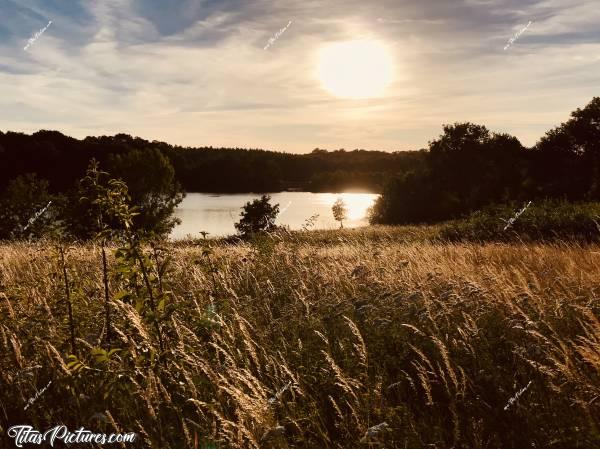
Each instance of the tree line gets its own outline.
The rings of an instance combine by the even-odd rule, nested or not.
[[[166,158],[174,173],[174,179],[187,192],[227,193],[274,192],[289,189],[296,189],[308,191],[338,191],[353,188],[376,192],[381,191],[385,179],[395,173],[417,167],[423,156],[417,152],[349,151],[343,150],[329,151],[317,148],[309,154],[294,154],[253,149],[204,147],[198,148],[175,146],[162,142],[150,141],[124,134],[112,136],[90,137],[80,140],[66,136],[56,131],[43,130],[30,135],[12,132],[0,133],[0,190],[4,189],[10,180],[33,172],[40,178],[47,180],[51,192],[63,192],[72,187],[85,170],[92,157],[112,173],[121,172],[124,165],[128,165],[127,169],[135,168],[136,173],[130,175],[131,180],[136,175],[145,175],[154,182],[160,181],[154,168],[158,159]],[[162,159],[159,165],[164,166]]]

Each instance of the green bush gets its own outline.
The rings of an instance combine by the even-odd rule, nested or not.
[[[524,209],[525,204],[514,203],[502,205],[495,205],[473,213],[466,218],[445,223],[440,230],[440,235],[442,239],[454,241],[469,240],[483,241],[540,240],[546,241],[557,240],[573,240],[585,242],[595,242],[600,241],[600,229],[597,223],[600,218],[600,203],[570,203],[565,201],[547,200],[540,202],[533,202],[517,217],[518,212]],[[516,218],[510,226],[506,228],[510,218]]]
[[[240,221],[234,225],[236,229],[241,235],[246,236],[265,231],[270,232],[276,229],[275,221],[279,211],[279,204],[271,205],[270,201],[271,197],[268,195],[262,195],[260,199],[256,199],[251,202],[247,202],[243,208]]]

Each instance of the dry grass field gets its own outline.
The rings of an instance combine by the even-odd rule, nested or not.
[[[168,244],[156,251],[147,248],[156,304],[145,313],[138,300],[144,296],[144,283],[124,279],[111,250],[108,258],[111,336],[108,342],[101,252],[91,245],[69,247],[65,254],[65,272],[51,243],[16,243],[0,245],[0,436],[13,424],[27,424],[42,430],[64,422],[71,430],[83,426],[96,431],[136,432],[140,437],[134,447],[171,448],[518,448],[600,448],[600,247],[570,244],[450,244],[427,240],[428,230],[374,228],[366,231],[314,232],[274,235],[249,243],[199,241]],[[50,386],[24,411],[25,404],[51,381]],[[71,351],[71,331],[75,338],[75,351]]]

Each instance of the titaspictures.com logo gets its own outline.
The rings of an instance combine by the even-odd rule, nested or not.
[[[88,443],[103,444],[126,443],[134,443],[138,435],[132,432],[121,434],[119,433],[115,434],[95,433],[82,427],[72,432],[64,425],[58,425],[43,432],[43,433],[28,425],[17,425],[9,428],[7,432],[7,436],[14,439],[14,443],[16,447],[21,448],[25,444],[33,444],[40,445],[47,442],[51,447],[55,447],[56,442],[61,441],[66,444],[77,444]]]

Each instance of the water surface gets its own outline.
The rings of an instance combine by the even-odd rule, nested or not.
[[[373,203],[378,195],[369,193],[323,193],[298,192],[281,192],[271,194],[273,204],[278,203],[280,207],[280,213],[277,220],[277,225],[286,225],[294,230],[301,229],[307,219],[316,214],[319,214],[312,229],[323,229],[338,228],[339,224],[333,218],[331,207],[337,198],[342,198],[348,208],[348,220],[344,222],[344,227],[355,227],[368,224],[366,217],[367,210]],[[259,197],[259,194],[219,194],[189,193],[175,211],[175,216],[181,219],[182,223],[175,228],[171,234],[171,238],[178,239],[188,236],[198,237],[200,231],[208,232],[211,237],[231,235],[236,233],[234,223],[239,221],[241,209],[245,203]]]

